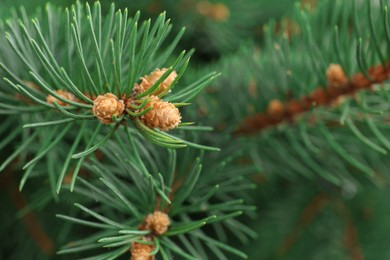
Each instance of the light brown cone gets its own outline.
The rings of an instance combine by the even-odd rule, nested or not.
[[[230,15],[230,11],[229,9],[225,4],[221,3],[216,3],[214,4],[207,1],[199,1],[197,5],[197,9],[200,14],[206,16],[215,21],[220,22],[226,21],[228,19]]]
[[[23,81],[24,84],[31,89],[38,90],[38,91],[40,90],[39,86],[34,83],[35,82],[27,81]]]
[[[131,251],[131,260],[153,260],[155,259],[154,255],[150,255],[151,251],[152,253],[154,249],[154,245],[148,245],[140,243],[135,242],[132,244]]]
[[[26,103],[27,104],[34,104],[34,101],[29,97],[23,95],[19,93],[16,93],[15,96],[17,99],[22,101]],[[39,85],[38,87],[35,83],[28,81],[23,81],[23,82],[28,88],[33,89],[37,91],[40,91]]]
[[[135,85],[134,90],[137,93],[141,93],[145,91],[154,85],[167,70],[166,68],[161,68],[163,69],[157,69],[150,74],[151,75],[146,75],[143,77],[141,77],[141,83]],[[160,88],[159,89],[154,95],[158,95],[161,93],[171,85],[174,80],[177,76],[177,73],[173,70],[168,77],[160,84]]]
[[[326,77],[328,82],[328,86],[331,87],[342,87],[348,84],[348,79],[344,72],[342,68],[339,64],[330,64],[326,72]]]
[[[144,115],[140,116],[140,120],[141,120],[143,124],[152,129],[154,128],[158,128],[163,131],[168,131],[169,129],[173,129],[177,127],[181,121],[180,111],[173,104],[161,100],[155,96],[149,96],[150,101],[147,104],[144,109],[147,109],[148,107],[152,107],[152,109]]]
[[[268,103],[267,112],[270,115],[274,117],[279,117],[283,115],[284,111],[284,107],[282,102],[276,99],[273,99]]]
[[[103,95],[99,95],[95,100],[94,98],[93,113],[103,124],[108,124],[113,123],[112,116],[118,116],[122,114],[125,108],[123,100],[119,100],[118,97],[111,93],[107,93]]]
[[[160,211],[155,211],[154,213],[150,214],[145,218],[144,223],[141,229],[150,230],[156,235],[161,235],[165,233],[167,231],[170,224],[170,220],[167,214]]]
[[[65,90],[55,90],[56,94],[68,100],[77,102],[78,100],[73,94]],[[69,104],[62,101],[49,94],[46,98],[46,102],[50,104],[54,104],[52,103],[55,102],[59,105],[62,106],[69,106]]]

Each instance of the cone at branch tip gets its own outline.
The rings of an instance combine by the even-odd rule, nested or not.
[[[153,251],[155,247],[154,246],[154,245],[140,243],[138,242],[133,242],[131,248],[131,260],[153,260],[155,259],[154,255],[150,255]],[[147,237],[143,237],[142,240],[147,242],[151,241],[151,239]]]
[[[117,117],[123,113],[125,108],[124,101],[119,99],[118,97],[111,93],[105,93],[107,94],[100,95],[94,99],[93,104],[93,113],[99,121],[100,121],[104,124],[108,124],[113,123],[112,117],[117,115]]]
[[[326,77],[328,82],[328,86],[330,87],[339,88],[344,86],[348,84],[348,78],[345,73],[341,65],[337,64],[330,64],[326,72]]]
[[[71,101],[78,102],[78,99],[71,93],[65,90],[57,90],[55,91],[57,95],[67,100]],[[53,104],[55,101],[58,105],[63,106],[69,106],[69,104],[60,100],[49,94],[46,98],[46,102],[50,104]]]
[[[158,68],[150,74],[143,77],[141,77],[141,83],[134,86],[134,92],[137,93],[141,93],[145,91],[154,85],[164,74],[164,73],[168,70],[165,68],[160,69]],[[161,93],[171,85],[177,76],[177,73],[173,70],[166,79],[160,84],[159,89],[154,95],[158,95]]]
[[[166,102],[162,100],[155,96],[149,96],[149,101],[144,108],[145,109],[152,107],[152,109],[145,114],[140,117],[141,122],[146,126],[151,129],[158,128],[163,131],[167,131],[175,128],[180,124],[181,120],[181,116],[179,110],[172,103]]]
[[[169,216],[165,213],[160,211],[155,211],[154,213],[150,214],[146,217],[142,226],[141,229],[146,230],[151,230],[153,234],[157,235],[161,235],[165,233],[168,229],[170,222]]]

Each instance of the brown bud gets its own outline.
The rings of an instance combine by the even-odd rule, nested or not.
[[[132,244],[131,251],[131,260],[153,260],[155,259],[154,255],[150,255],[150,253],[152,253],[154,249],[154,245],[143,244],[141,243],[135,242]],[[147,239],[143,238],[143,240],[148,241],[151,239]]]
[[[158,128],[163,131],[168,131],[169,129],[173,129],[177,127],[181,121],[180,111],[173,104],[161,100],[155,96],[150,96],[147,104],[144,109],[148,109],[146,108],[151,107],[153,108],[145,114],[139,117],[143,124],[150,128]]]
[[[367,80],[366,76],[361,73],[358,73],[354,75],[351,80],[351,83],[355,89],[361,89],[366,88],[370,86],[372,86],[372,82],[368,79]]]
[[[29,97],[23,95],[19,93],[16,93],[15,95],[16,99],[20,100],[26,103],[27,104],[34,104],[34,101]],[[39,85],[38,87],[35,83],[28,81],[23,81],[23,82],[28,88],[33,89],[37,91],[40,91]]]
[[[268,104],[267,110],[267,114],[268,114],[273,117],[281,117],[283,115],[284,111],[284,107],[281,101],[280,101],[276,99],[272,99]]]
[[[88,98],[92,100],[92,101],[96,99],[97,96],[94,94],[90,95],[92,94],[87,93],[83,94]]]
[[[386,66],[380,65],[374,66],[369,69],[368,70],[368,74],[373,81],[379,83],[377,82],[382,82],[388,79],[390,72],[390,63],[386,63],[388,64]]]
[[[337,107],[341,105],[346,101],[348,97],[344,95],[341,95],[337,97],[330,105],[332,107]]]
[[[155,211],[153,214],[149,214],[145,219],[143,224],[142,229],[149,230],[150,230],[156,235],[160,235],[164,234],[167,230],[170,224],[170,220],[167,214],[159,211]]]
[[[348,84],[348,79],[344,72],[342,68],[339,64],[330,64],[326,72],[326,77],[328,82],[328,86],[331,87],[338,87],[336,88],[342,87]]]
[[[199,13],[199,14],[207,16],[209,14],[211,7],[212,9],[212,4],[210,2],[206,1],[199,1],[197,4],[197,9]]]
[[[124,103],[123,101],[118,99],[118,97],[111,93],[107,93],[103,95],[99,95],[93,102],[94,102],[93,109],[93,114],[104,124],[108,124],[113,123],[112,116],[118,116],[122,114],[125,108]]]
[[[143,77],[141,77],[141,83],[135,85],[134,90],[137,93],[141,93],[145,91],[154,85],[163,75],[167,70],[166,68],[161,68],[163,69],[157,69],[150,74],[151,75],[146,75]],[[166,79],[160,84],[159,88],[160,89],[153,94],[157,95],[161,93],[171,85],[174,80],[177,76],[177,73],[173,70]]]
[[[40,90],[39,86],[34,83],[30,81],[23,81],[24,84],[31,89],[37,90],[38,91]]]
[[[63,98],[68,100],[77,102],[78,100],[73,94],[65,90],[56,90],[55,93]],[[59,105],[62,106],[69,106],[69,104],[60,100],[49,94],[46,98],[46,102],[50,104],[54,104],[52,103],[55,102]]]
[[[230,11],[226,5],[222,3],[219,3],[214,5],[212,12],[210,15],[211,18],[216,21],[221,22],[225,21],[229,18],[230,14]]]
[[[197,5],[197,9],[199,13],[200,14],[206,16],[215,21],[220,22],[226,21],[229,17],[230,15],[230,11],[226,5],[222,3],[217,3],[213,4],[207,1],[199,1]]]
[[[310,99],[314,104],[318,106],[319,105],[327,104],[328,100],[327,94],[323,88],[319,87],[318,86],[310,95]]]
[[[292,100],[286,104],[286,110],[289,115],[293,117],[303,112],[304,112],[304,110],[302,106],[301,102],[294,100]]]

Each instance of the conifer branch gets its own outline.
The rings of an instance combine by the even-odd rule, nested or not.
[[[140,144],[138,139],[131,134],[131,130],[127,127],[127,136],[128,140],[124,143],[111,142],[109,152],[106,147],[102,149],[105,156],[105,165],[95,158],[86,163],[86,167],[91,170],[91,174],[100,176],[100,182],[95,182],[93,178],[88,178],[88,181],[80,179],[80,185],[75,187],[74,191],[88,197],[94,196],[99,203],[116,211],[123,212],[125,216],[110,217],[104,212],[91,208],[86,205],[75,205],[80,209],[95,219],[92,222],[82,217],[69,216],[60,214],[58,217],[77,224],[95,227],[106,231],[101,234],[97,233],[99,242],[93,241],[83,242],[84,240],[76,241],[60,250],[61,254],[76,252],[81,252],[85,249],[98,247],[103,248],[119,248],[111,254],[124,254],[127,250],[122,250],[126,244],[130,249],[132,256],[141,255],[175,253],[182,256],[199,258],[199,254],[191,251],[185,252],[192,247],[181,243],[178,237],[184,237],[198,240],[205,247],[218,248],[245,258],[245,254],[240,251],[213,239],[198,229],[207,224],[214,225],[220,223],[227,228],[234,230],[245,229],[244,225],[237,221],[229,223],[231,219],[255,208],[244,204],[243,200],[239,199],[225,203],[221,202],[219,196],[234,196],[234,191],[230,191],[233,186],[245,181],[241,179],[238,172],[234,172],[233,180],[210,193],[210,187],[215,185],[214,178],[224,178],[222,169],[215,171],[213,175],[209,175],[201,173],[201,159],[199,158],[190,164],[192,169],[187,173],[188,165],[184,164],[186,171],[180,170],[181,159],[176,160],[176,152],[172,151],[169,156],[172,163],[169,170],[161,173],[151,172],[148,168],[155,163],[149,153],[139,148],[143,147],[151,150],[153,146],[145,147]],[[120,147],[132,147],[131,153]],[[107,160],[116,167],[108,167]],[[125,186],[121,181],[125,179],[129,182]],[[200,220],[192,214],[202,216]],[[93,196],[87,189],[93,189]],[[115,197],[107,196],[107,191]],[[114,135],[120,136],[119,132]]]
[[[358,232],[354,223],[354,221],[351,217],[349,210],[343,201],[337,200],[334,204],[334,209],[340,216],[343,220],[345,225],[344,230],[343,243],[349,255],[349,259],[358,260],[362,260],[365,258],[361,247],[360,248]]]
[[[295,118],[301,114],[314,109],[319,106],[334,106],[340,98],[347,98],[354,95],[359,91],[363,91],[370,90],[374,84],[383,84],[390,76],[390,63],[387,63],[385,66],[381,64],[371,67],[364,73],[357,73],[346,83],[335,87],[331,84],[325,87],[317,87],[311,94],[302,97],[296,100],[291,100],[284,104],[279,101],[271,101],[268,106],[267,111],[263,113],[259,113],[253,116],[248,117],[242,122],[240,127],[235,132],[235,134],[240,135],[254,134],[260,132],[264,129],[270,127],[286,122],[293,122]]]
[[[19,18],[17,12],[7,23],[6,39],[1,39],[3,51],[10,52],[4,58],[0,58],[0,70],[5,81],[11,88],[2,88],[2,93],[12,98],[1,100],[0,107],[11,112],[15,110],[30,112],[24,127],[33,129],[37,136],[57,136],[51,146],[41,147],[35,159],[25,166],[27,170],[21,188],[31,174],[32,168],[51,148],[69,138],[77,137],[78,142],[73,142],[72,152],[63,158],[64,164],[56,186],[57,192],[71,159],[78,159],[77,165],[71,185],[73,190],[78,170],[82,167],[83,157],[89,156],[94,151],[102,148],[116,130],[123,131],[119,126],[125,125],[135,129],[148,140],[160,146],[171,148],[182,148],[190,146],[200,149],[216,151],[217,148],[200,145],[163,133],[178,128],[179,132],[182,118],[176,104],[181,105],[194,98],[215,79],[217,73],[210,73],[186,87],[180,86],[179,81],[187,68],[192,51],[188,52],[182,51],[165,70],[163,67],[171,56],[183,33],[181,30],[171,43],[167,39],[172,27],[164,12],[152,24],[150,20],[139,25],[140,12],[129,18],[126,10],[116,12],[113,4],[107,17],[103,17],[100,3],[96,1],[92,7],[77,2],[68,9],[60,10],[48,4],[45,10],[30,22]],[[79,130],[75,136],[69,131],[70,127]],[[58,20],[55,23],[51,20],[54,16]],[[45,146],[48,142],[36,142]],[[173,100],[178,103],[172,103],[167,100]],[[43,120],[37,122],[37,117]],[[114,126],[101,126],[101,124]]]
[[[161,259],[300,258],[303,250],[307,258],[388,258],[386,239],[388,232],[388,192],[390,89],[390,27],[387,0],[334,0],[314,1],[274,0],[224,0],[220,2],[179,0],[154,3],[120,2],[121,6],[128,5],[128,9],[118,10],[112,5],[96,2],[92,5],[77,3],[65,10],[48,5],[31,17],[24,8],[10,12],[10,18],[0,24],[0,69],[0,158],[1,181],[9,177],[9,170],[21,174],[19,187],[25,189],[20,195],[12,194],[10,198],[24,203],[15,203],[21,220],[27,223],[18,228],[9,220],[15,213],[13,207],[5,208],[0,220],[7,228],[1,230],[5,254],[1,250],[0,258],[39,258],[32,254],[52,254],[54,249],[63,258],[104,259]],[[176,52],[178,43],[185,49],[186,44],[197,45],[197,58],[192,58],[194,50]],[[13,183],[1,182],[7,197],[15,187]],[[57,222],[46,221],[46,214],[57,211]],[[259,187],[251,182],[252,173],[262,177]],[[172,26],[167,13],[177,25],[188,25],[186,30]],[[247,243],[258,236],[259,240],[242,248],[237,242]],[[24,228],[35,243],[25,243]],[[141,22],[141,17],[150,13],[156,18]],[[45,221],[39,220],[36,209],[40,209]],[[151,9],[130,13],[146,6]],[[213,87],[200,95],[211,83]],[[16,242],[23,245],[14,250]],[[53,245],[64,245],[59,250]],[[257,217],[256,206],[261,208]]]

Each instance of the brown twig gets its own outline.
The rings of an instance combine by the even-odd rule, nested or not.
[[[283,104],[277,104],[275,100],[270,105],[277,109],[269,109],[265,112],[246,118],[235,132],[236,135],[248,135],[257,133],[267,128],[286,122],[291,122],[299,115],[310,110],[314,107],[325,106],[330,106],[334,104],[342,97],[354,95],[357,91],[371,89],[372,85],[382,83],[390,77],[390,62],[385,65],[377,65],[369,68],[367,72],[368,78],[363,73],[358,73],[353,76],[344,84],[340,86],[334,87],[331,84],[326,87],[318,87],[311,93],[296,100],[292,100]]]
[[[358,237],[356,228],[352,221],[349,221],[346,225],[344,233],[344,237],[343,241],[346,248],[350,255],[350,259],[353,260],[362,260],[364,259],[364,255],[362,250],[359,245],[358,241]]]
[[[338,200],[335,204],[335,210],[341,217],[344,221],[345,225],[343,240],[343,243],[346,249],[349,254],[349,259],[354,260],[363,260],[364,256],[363,251],[360,246],[358,240],[357,228],[354,224],[347,207],[342,200]]]

